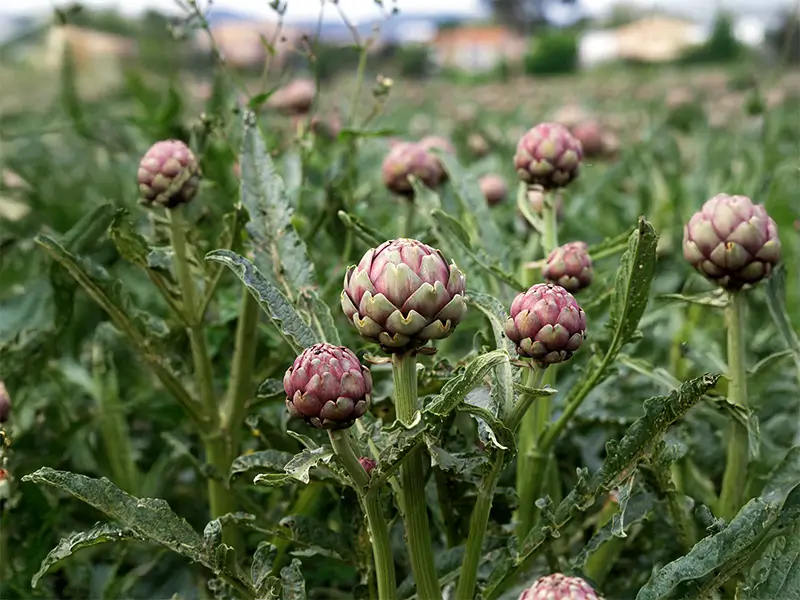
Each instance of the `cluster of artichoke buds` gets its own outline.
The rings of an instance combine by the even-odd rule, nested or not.
[[[495,174],[487,174],[479,180],[479,186],[489,206],[495,206],[504,201],[508,193],[508,189],[504,179],[500,176]]]
[[[542,270],[542,275],[546,281],[561,286],[569,292],[574,294],[590,285],[594,277],[592,262],[588,252],[588,245],[584,242],[578,241],[565,244],[551,251]]]
[[[568,577],[559,572],[539,578],[530,588],[524,589],[518,600],[602,600],[588,583],[580,577]]]
[[[155,143],[145,154],[140,161],[137,179],[141,196],[145,203],[156,204],[169,208],[173,208],[191,201],[195,196],[199,186],[199,168],[195,156],[184,142],[177,140],[166,140]]]
[[[432,189],[437,187],[445,179],[445,174],[439,159],[419,143],[403,141],[392,145],[382,164],[382,176],[385,186],[391,191],[396,194],[409,197],[413,196],[413,188],[409,177],[412,176],[418,179],[426,186]]]
[[[586,336],[586,315],[575,299],[568,291],[558,285],[547,283],[540,283],[517,295],[512,303],[509,316],[504,325],[506,335],[516,345],[518,354],[522,357],[530,358],[542,367],[566,361],[580,348]]]
[[[349,267],[345,275],[341,303],[344,312],[361,336],[380,345],[388,352],[402,352],[423,346],[430,340],[442,339],[450,335],[465,313],[465,276],[453,262],[448,263],[442,252],[416,240],[403,238],[385,242],[376,248],[368,250],[357,265]]]
[[[538,185],[548,190],[564,187],[577,177],[583,157],[583,149],[579,140],[574,137],[566,127],[557,123],[542,123],[532,128],[519,139],[514,159],[514,165],[520,179],[529,185]]]
[[[747,196],[719,194],[707,201],[685,226],[683,240],[683,251],[685,259],[707,278],[727,290],[734,292],[747,285],[754,285],[769,275],[780,259],[781,249],[776,223],[768,215],[764,207],[753,203]]]
[[[283,381],[288,412],[294,417],[304,419],[312,426],[323,429],[341,429],[349,427],[368,410],[371,401],[372,381],[369,369],[363,366],[353,352],[347,348],[326,343],[318,343],[304,350],[285,373]]]

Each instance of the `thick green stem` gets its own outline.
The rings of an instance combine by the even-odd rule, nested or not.
[[[472,600],[475,596],[475,589],[477,582],[477,575],[482,555],[482,549],[497,483],[504,464],[505,451],[498,450],[494,458],[494,463],[491,470],[484,476],[479,487],[477,499],[471,515],[469,531],[456,594],[457,600]]]
[[[533,524],[536,511],[535,503],[541,491],[546,474],[546,451],[538,446],[538,439],[549,423],[551,410],[551,400],[548,395],[536,399],[533,409],[526,412],[522,417],[518,439],[518,454],[516,482],[519,505],[517,515],[517,536],[519,540],[524,539]],[[554,380],[552,367],[545,369],[533,367],[528,374],[528,387],[540,387],[544,381]]]
[[[207,347],[203,324],[204,318],[199,309],[196,289],[187,255],[185,224],[182,218],[182,207],[170,210],[171,240],[174,252],[174,264],[183,299],[183,309],[188,325],[188,332],[193,360],[195,380],[203,406],[206,426],[203,435],[207,462],[214,467],[217,477],[208,477],[208,491],[211,517],[216,518],[236,510],[236,505],[232,496],[223,484],[230,466],[230,461],[220,429],[220,415],[214,390],[213,371]],[[230,529],[223,529],[223,541],[232,546],[235,542],[234,532]]]
[[[349,431],[345,430],[329,431],[329,436],[335,453],[354,482],[356,491],[366,514],[373,552],[378,589],[378,599],[383,600],[393,600],[396,596],[396,580],[388,527],[380,505],[379,488],[367,490],[370,481],[369,476],[362,466],[352,450]]]
[[[596,549],[588,558],[584,566],[583,571],[592,581],[601,586],[616,562],[625,545],[626,540],[612,535]],[[600,512],[596,527],[597,532],[610,522],[619,508],[616,502],[609,500]]]
[[[221,420],[221,430],[227,439],[228,455],[231,461],[239,454],[239,444],[241,436],[241,426],[244,416],[246,403],[253,393],[254,387],[253,381],[254,375],[257,334],[260,309],[258,302],[247,289],[243,288],[237,328],[230,382],[225,402],[222,409]]]
[[[400,200],[405,204],[406,212],[402,230],[401,236],[405,238],[410,238],[413,234],[415,211],[416,213],[416,207],[413,198],[408,198]]]
[[[547,193],[543,202],[542,215],[542,229],[541,236],[542,250],[546,258],[552,250],[558,247],[557,212],[556,207],[558,196],[554,193]]]
[[[422,600],[440,600],[441,594],[435,569],[430,526],[427,511],[425,492],[425,449],[419,448],[410,453],[401,466],[400,483],[407,547],[416,584],[417,599]],[[395,390],[395,406],[397,418],[405,424],[410,424],[417,410],[417,392],[416,353],[410,352],[405,354],[394,354],[392,358]]]
[[[732,519],[741,507],[746,486],[748,465],[748,434],[746,426],[736,419],[731,417],[727,453],[726,467],[723,479],[722,488],[717,511],[719,516],[725,519]],[[728,366],[728,399],[736,405],[744,408],[748,406],[746,382],[747,373],[746,368],[744,333],[745,329],[744,314],[745,308],[743,295],[739,293],[732,293],[726,311]]]

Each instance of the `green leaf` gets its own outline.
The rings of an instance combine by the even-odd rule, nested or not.
[[[629,234],[623,233],[614,237],[605,239],[601,242],[593,245],[588,248],[588,254],[595,262],[608,257],[613,256],[627,249],[628,245]]]
[[[286,296],[273,284],[264,277],[254,264],[245,258],[231,251],[225,250],[217,250],[206,254],[206,260],[218,262],[230,268],[240,279],[255,298],[278,330],[297,353],[310,346],[322,340],[307,324],[292,305]]]
[[[793,326],[786,307],[785,276],[785,268],[780,264],[770,276],[765,285],[768,309],[779,333],[783,338],[787,348],[793,352],[798,378],[800,378],[800,339]]]
[[[470,362],[462,373],[449,380],[444,386],[441,391],[425,409],[425,412],[442,417],[446,416],[462,403],[468,392],[481,383],[489,371],[499,365],[510,360],[508,353],[504,350],[496,350],[476,357]]]
[[[608,326],[614,333],[611,349],[618,350],[633,338],[648,301],[650,287],[655,271],[658,236],[651,224],[641,217],[637,229],[630,235],[627,249],[621,259],[614,286],[610,309]]]
[[[612,517],[612,536],[619,538],[624,538],[628,536],[625,532],[626,518],[626,513],[629,501],[630,500],[636,476],[636,471],[634,470],[630,477],[623,482],[618,488],[619,491],[617,501],[618,509]]]
[[[156,498],[137,498],[122,491],[105,478],[96,479],[73,473],[43,467],[33,473],[23,477],[21,481],[49,485],[69,493],[115,520],[129,532],[129,536],[161,545],[181,555],[213,568],[206,556],[204,539],[183,519],[174,513],[165,500]]]
[[[770,544],[762,556],[753,566],[745,587],[740,588],[738,597],[742,600],[758,600],[795,599],[800,598],[800,537],[800,520],[796,520],[792,528],[788,529],[785,535],[777,536]]]
[[[427,425],[421,418],[421,414],[417,412],[417,417],[409,426],[398,420],[394,422],[394,427],[383,440],[383,447],[378,457],[377,464],[371,475],[370,487],[378,487],[399,468],[403,460],[414,448],[423,443],[425,434],[427,430]]]
[[[329,343],[337,346],[342,345],[330,307],[322,301],[317,292],[309,289],[301,293],[301,300],[305,307],[314,328],[321,339]]]
[[[105,239],[106,232],[115,218],[115,206],[110,203],[105,203],[86,213],[61,239],[61,244],[72,252],[78,254],[86,253],[97,247],[99,241]]]
[[[141,235],[136,230],[130,214],[126,209],[118,209],[109,230],[109,236],[122,257],[129,262],[146,269],[153,269],[164,262],[160,259],[150,259],[153,252],[147,240]]]
[[[337,137],[338,140],[344,142],[354,139],[363,138],[377,138],[394,136],[398,134],[395,129],[385,128],[370,130],[362,130],[355,128],[349,128],[347,127],[340,130]]]
[[[496,260],[486,255],[484,251],[473,246],[468,233],[457,219],[444,212],[438,207],[429,211],[438,232],[443,235],[450,244],[459,246],[475,265],[490,275],[507,284],[516,290],[521,290],[525,287],[510,274],[506,273]]]
[[[272,566],[277,554],[277,549],[273,544],[263,541],[259,544],[253,556],[253,560],[251,566],[251,580],[254,588],[259,598],[270,597],[278,598],[277,592],[275,596],[269,596],[268,591],[277,588],[279,581],[276,577],[271,577]]]
[[[309,484],[310,479],[310,469],[316,467],[321,463],[328,464],[334,455],[333,449],[328,446],[323,446],[312,449],[305,449],[293,457],[284,467],[285,472],[293,478],[303,483]]]
[[[717,308],[724,308],[728,305],[730,298],[728,294],[722,289],[716,288],[716,289],[691,295],[677,294],[663,294],[657,298],[661,300],[706,306]]]
[[[263,269],[272,268],[275,279],[285,283],[287,293],[300,292],[316,285],[314,265],[308,257],[306,245],[293,226],[292,217],[294,210],[288,198],[284,184],[277,172],[262,135],[257,126],[255,115],[249,111],[244,114],[244,133],[241,162],[242,179],[241,188],[241,200],[251,217],[246,229],[253,242],[256,253],[256,264]]]
[[[504,324],[508,315],[502,303],[494,297],[470,290],[467,295],[468,304],[479,310],[488,319],[495,341],[496,350],[505,350],[509,356],[514,356],[516,350],[513,344],[504,333]],[[501,363],[495,367],[495,377],[493,381],[492,394],[496,407],[503,407],[503,412],[512,405],[514,397],[513,387],[514,377],[510,361]],[[505,413],[497,411],[499,416],[506,417]]]
[[[65,538],[61,539],[56,547],[50,551],[41,564],[39,569],[31,580],[31,585],[34,589],[42,577],[46,574],[49,569],[60,561],[70,556],[76,551],[102,543],[126,540],[143,540],[134,531],[108,524],[97,523],[91,530],[84,532],[76,532]]]
[[[301,561],[297,559],[293,559],[290,565],[281,569],[281,580],[283,591],[283,600],[306,600],[306,595],[305,582],[300,568],[302,565]]]
[[[509,451],[509,455],[513,453],[516,447],[514,433],[509,429],[505,425],[502,421],[485,408],[467,402],[459,404],[456,408],[460,411],[467,412],[478,420],[479,424],[485,424],[491,443],[497,448]]]
[[[243,455],[236,458],[233,462],[230,468],[230,477],[258,468],[276,471],[283,471],[287,464],[294,458],[290,453],[273,450],[265,450]]]
[[[352,230],[363,241],[371,247],[375,248],[380,245],[383,241],[391,239],[376,229],[366,224],[356,216],[341,210],[337,214],[340,220],[347,228]]]
[[[260,398],[269,398],[280,395],[285,393],[282,380],[274,379],[265,379],[259,386],[256,395]]]
[[[350,531],[334,531],[313,517],[302,515],[292,515],[282,518],[279,524],[291,533],[290,538],[297,543],[302,546],[303,550],[296,550],[292,553],[297,556],[306,556],[321,555],[352,563],[355,555],[353,538]]]
[[[486,454],[470,453],[451,453],[438,446],[433,445],[428,447],[429,449],[433,465],[438,467],[444,471],[448,471],[462,477],[468,476],[488,464],[488,457]]]

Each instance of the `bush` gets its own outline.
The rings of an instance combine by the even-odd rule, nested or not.
[[[524,57],[524,68],[526,73],[531,75],[538,74],[565,74],[575,71],[578,65],[578,55],[577,36],[570,32],[557,31],[543,33],[532,41],[530,52]]]
[[[733,31],[733,23],[730,17],[726,15],[720,15],[717,20],[710,38],[703,44],[687,51],[679,62],[685,64],[711,63],[730,62],[740,57],[743,53],[743,47],[736,38]]]
[[[397,56],[400,74],[405,77],[414,78],[420,78],[426,76],[430,70],[430,59],[428,47],[420,44],[406,46],[399,48]]]

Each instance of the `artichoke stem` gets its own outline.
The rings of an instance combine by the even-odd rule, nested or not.
[[[412,196],[402,200],[405,204],[406,212],[403,224],[402,237],[405,238],[412,238],[413,234],[415,211],[416,207]]]
[[[726,465],[717,511],[719,517],[729,520],[735,516],[742,505],[746,486],[749,454],[747,427],[735,418],[730,418]],[[747,408],[748,404],[747,400],[745,346],[744,336],[745,326],[744,316],[745,310],[744,296],[740,291],[730,295],[730,300],[725,310],[727,333],[727,351],[729,386],[727,398],[736,405]]]
[[[329,435],[334,451],[353,481],[361,503],[367,518],[367,524],[372,545],[378,589],[378,599],[394,600],[396,596],[396,585],[395,572],[391,547],[388,526],[381,508],[379,495],[380,487],[368,489],[370,479],[368,474],[359,461],[352,449],[349,429],[329,431]]]
[[[400,479],[401,501],[407,546],[416,585],[417,599],[422,600],[440,600],[441,594],[435,569],[431,530],[428,517],[425,490],[425,449],[417,448],[406,457],[401,467]],[[417,409],[418,392],[416,366],[416,353],[412,351],[405,353],[397,353],[392,355],[396,415],[401,422],[408,425],[412,422]]]

